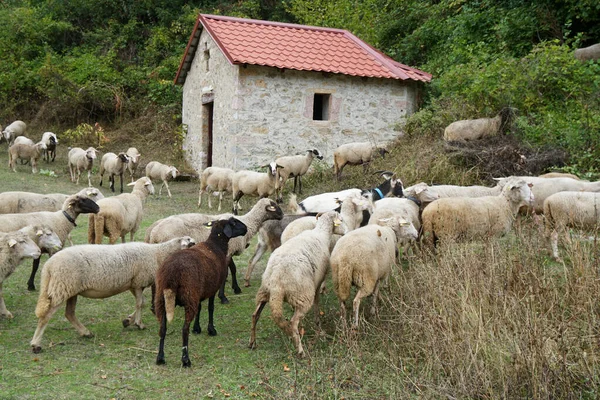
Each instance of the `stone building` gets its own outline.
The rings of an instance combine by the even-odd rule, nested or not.
[[[422,83],[431,81],[431,75],[394,61],[345,30],[200,14],[197,20],[175,79],[176,84],[183,84],[183,104],[182,117],[185,131],[184,150],[188,163],[197,170],[213,165],[236,169],[251,168],[263,165],[282,155],[302,154],[308,149],[316,148],[324,154],[327,162],[332,163],[332,152],[338,146],[347,142],[368,141],[381,145],[399,136],[405,117],[416,110]]]

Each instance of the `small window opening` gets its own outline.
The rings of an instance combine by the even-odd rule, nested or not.
[[[330,94],[314,93],[313,114],[313,120],[319,120],[324,121],[329,120],[330,115],[329,114],[330,98]]]
[[[206,71],[209,72],[209,65],[210,55],[210,51],[206,42],[205,41],[205,46],[204,53],[206,65]]]

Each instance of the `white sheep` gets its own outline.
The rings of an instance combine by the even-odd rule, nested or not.
[[[505,129],[512,119],[514,114],[513,110],[509,108],[503,108],[499,114],[492,118],[484,118],[464,120],[454,121],[445,128],[443,137],[445,141],[468,141],[481,139],[481,138],[494,136],[500,134]]]
[[[423,242],[427,244],[436,244],[438,240],[455,239],[477,239],[503,235],[510,231],[519,208],[524,205],[532,205],[534,198],[530,184],[521,179],[512,179],[507,181],[501,193],[496,196],[487,196],[475,198],[461,197],[438,199],[428,205],[422,212]]]
[[[13,191],[0,193],[0,214],[21,213],[27,213],[41,211],[56,211],[61,210],[65,200],[70,196],[62,193],[41,194],[30,192]],[[89,187],[82,190],[75,194],[84,195],[95,201],[97,201],[105,197],[97,188]]]
[[[340,180],[343,168],[347,165],[362,165],[365,172],[373,158],[374,154],[379,153],[383,158],[388,151],[381,147],[376,146],[370,142],[357,142],[344,144],[335,149],[333,157],[334,165],[334,172],[338,181]]]
[[[416,231],[419,231],[421,227],[420,216],[420,203],[417,199],[409,198],[385,198],[375,203],[375,207],[368,224],[376,224],[385,219],[395,217],[400,217],[404,220],[412,224]],[[400,243],[406,250],[414,243],[414,240],[401,240]]]
[[[13,141],[13,145],[16,144],[20,144],[35,145],[35,142],[31,139],[25,136],[20,136],[14,139],[16,140]]]
[[[556,260],[560,260],[558,249],[558,242],[559,234],[564,232],[568,242],[569,238],[568,226],[577,229],[593,231],[597,234],[600,227],[600,193],[563,191],[552,195],[546,198],[544,202],[545,235],[550,245],[553,256]]]
[[[134,236],[140,225],[143,214],[143,206],[147,196],[154,193],[154,188],[150,179],[146,177],[141,177],[136,182],[128,184],[128,186],[133,186],[132,193],[124,193],[113,197],[101,199],[97,203],[100,208],[98,214],[89,214],[88,237],[88,243],[102,244],[103,235],[108,237],[110,244],[114,244],[120,236],[123,244],[127,233],[130,233],[130,241],[134,241]]]
[[[502,192],[502,185],[498,185],[491,187],[476,185],[469,186],[451,185],[428,185],[423,182],[417,184],[404,189],[405,196],[414,194],[416,198],[432,199],[424,202],[431,202],[437,198],[460,197],[469,197],[473,198],[487,196],[496,196]]]
[[[4,300],[2,286],[5,279],[12,274],[23,259],[28,257],[35,258],[39,258],[41,254],[39,247],[28,236],[25,232],[21,231],[0,233],[0,315],[11,319],[13,316],[6,308]]]
[[[45,161],[49,162],[55,160],[56,154],[56,147],[59,142],[57,137],[55,133],[51,132],[44,132],[42,136],[41,142],[47,145],[43,152],[43,157]]]
[[[70,148],[68,155],[68,165],[70,173],[71,181],[78,185],[80,176],[82,170],[87,170],[88,180],[88,186],[92,186],[91,181],[91,173],[94,159],[97,157],[95,148],[89,147],[86,151],[78,147]]]
[[[377,224],[368,225],[348,233],[340,238],[331,254],[331,265],[334,290],[340,302],[341,308],[341,316],[345,321],[346,315],[345,301],[349,298],[352,285],[356,286],[358,290],[353,301],[353,311],[354,317],[353,328],[358,328],[359,316],[359,310],[361,299],[373,294],[373,299],[371,307],[371,314],[375,314],[380,282],[387,279],[391,271],[392,266],[396,264],[397,245],[401,241],[417,239],[418,234],[413,224],[400,217],[394,217],[377,220]]]
[[[216,215],[196,213],[173,215],[155,222],[146,230],[145,243],[158,243],[168,240],[173,237],[187,235],[193,238],[200,244],[208,238],[210,231],[204,228],[203,224],[214,220],[228,219],[233,215],[229,213]],[[232,274],[232,287],[235,293],[241,293],[236,276],[237,268],[232,257],[240,255],[247,247],[253,236],[257,233],[264,222],[273,219],[280,219],[284,216],[281,209],[274,201],[265,198],[259,200],[249,212],[237,218],[246,225],[247,229],[246,235],[234,238],[228,244],[228,258],[229,268]],[[223,287],[218,296],[222,303],[228,303]]]
[[[277,325],[288,335],[292,337],[299,357],[305,355],[298,326],[301,320],[314,304],[314,315],[318,327],[319,324],[319,291],[328,271],[330,254],[329,246],[332,233],[343,234],[344,229],[338,213],[334,212],[328,212],[320,216],[314,229],[304,232],[283,244],[272,253],[262,277],[261,285],[256,296],[256,308],[252,316],[251,336],[249,346],[253,350],[256,346],[256,326],[264,306],[269,302],[272,317]],[[289,323],[283,316],[283,304],[285,300],[295,311]]]
[[[16,120],[4,128],[5,129],[1,132],[8,143],[9,147],[12,145],[14,140],[19,136],[24,136],[27,126],[25,122],[18,120]]]
[[[312,150],[307,150],[306,155],[302,155],[286,156],[280,157],[275,160],[276,164],[282,167],[279,171],[281,181],[277,196],[278,201],[282,203],[283,189],[288,179],[294,177],[294,182],[293,193],[296,193],[296,187],[299,186],[299,193],[302,193],[302,176],[306,174],[314,158],[321,160],[324,158],[317,149],[310,149]]]
[[[155,182],[161,180],[162,184],[159,190],[159,196],[161,195],[163,186],[166,186],[167,191],[169,197],[172,197],[167,181],[176,178],[179,172],[176,167],[163,164],[159,162],[155,161],[151,161],[146,165],[145,172],[147,177],[155,181]]]
[[[110,188],[114,193],[115,176],[120,176],[120,193],[123,193],[123,175],[129,161],[129,157],[123,152],[120,152],[118,155],[112,152],[108,152],[103,155],[101,159],[100,168],[100,185],[102,187],[103,177],[106,172],[109,176],[109,184]]]
[[[576,175],[568,173],[556,172],[550,172],[538,176],[538,177],[545,178],[569,178],[577,180],[582,180]]]
[[[264,166],[268,169],[267,173],[261,173],[254,171],[243,170],[235,172],[232,178],[233,210],[234,215],[238,215],[239,205],[239,201],[243,195],[256,196],[265,198],[271,195],[278,190],[280,184],[279,171],[282,167],[273,162],[268,165]]]
[[[494,178],[498,181],[498,185],[502,186],[508,181],[514,178],[521,179],[533,184],[532,191],[535,197],[533,204],[527,209],[539,214],[543,212],[543,204],[546,198],[555,193],[566,191],[600,192],[600,181],[591,182],[573,179],[571,178],[546,178],[523,176],[517,176],[519,177],[498,178]]]
[[[135,296],[135,311],[122,321],[124,328],[132,324],[141,329],[145,329],[140,318],[144,302],[143,290],[154,283],[156,271],[168,256],[178,250],[189,247],[195,243],[190,237],[180,237],[161,244],[150,244],[137,242],[113,245],[79,245],[66,248],[49,259],[42,270],[41,287],[35,312],[38,319],[38,324],[31,343],[33,353],[41,352],[41,342],[44,331],[50,319],[61,305],[66,302],[66,317],[82,337],[90,337],[94,335],[74,316],[78,296],[96,299],[110,297],[128,290]]]
[[[221,206],[223,194],[232,192],[232,178],[235,171],[229,168],[213,167],[212,166],[203,170],[200,176],[200,187],[198,203],[198,207],[201,207],[202,199],[202,194],[207,191],[208,203],[209,208],[212,208],[211,201],[211,195],[210,191],[219,191],[219,200],[218,211],[221,211]]]
[[[419,203],[420,208],[422,209],[431,202],[440,198],[440,195],[433,190],[430,190],[430,187],[425,182],[421,182],[414,185],[408,187],[403,190],[404,197],[411,199],[416,199],[416,202]]]
[[[30,162],[32,169],[32,173],[37,173],[37,162],[46,146],[41,142],[34,145],[24,144],[14,144],[8,148],[9,156],[9,168],[16,172],[16,159],[28,160]]]
[[[600,42],[587,47],[574,50],[574,57],[578,60],[582,61],[595,60],[600,60]]]
[[[129,158],[129,163],[127,164],[127,168],[130,174],[131,180],[131,182],[134,182],[134,174],[136,173],[137,167],[138,167],[141,155],[138,150],[134,147],[130,147],[126,152]]]

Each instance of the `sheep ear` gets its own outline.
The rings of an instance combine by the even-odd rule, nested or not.
[[[202,225],[204,225],[206,229],[211,229],[212,227],[212,223],[213,225],[212,221],[210,221],[204,224]]]
[[[14,247],[17,243],[18,242],[14,239],[10,239],[8,242],[8,244],[10,248]]]
[[[403,218],[398,218],[398,222],[400,226],[408,226],[410,223],[406,220]]]
[[[315,218],[318,220],[323,213],[318,213]]]
[[[130,182],[132,183],[127,184],[127,186],[134,186],[136,182]]]
[[[43,230],[39,229],[38,231],[37,229],[36,235],[38,236],[42,236],[43,234]]]
[[[275,207],[272,205],[268,205],[266,208],[266,210],[272,212],[276,211],[276,207]]]
[[[280,165],[276,164],[276,168],[279,169],[283,169],[284,167]]]
[[[231,238],[233,235],[233,230],[230,224],[229,224],[224,227],[223,232],[224,233],[226,237]]]
[[[336,197],[334,200],[336,203],[336,204],[340,205],[344,202],[343,201]]]

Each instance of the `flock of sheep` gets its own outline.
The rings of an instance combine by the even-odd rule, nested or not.
[[[354,188],[311,196],[298,203],[295,194],[289,196],[290,213],[285,215],[276,201],[282,202],[286,181],[294,178],[293,193],[302,188],[302,176],[306,174],[313,160],[324,158],[317,149],[308,149],[304,155],[281,157],[266,165],[267,173],[210,167],[200,173],[199,207],[204,193],[208,193],[209,207],[212,192],[219,192],[219,211],[223,194],[231,193],[234,212],[216,215],[197,213],[171,215],[154,222],[145,232],[144,243],[132,241],[141,223],[146,198],[154,192],[153,180],[161,179],[171,197],[167,181],[178,175],[176,168],[155,162],[147,163],[146,176],[133,179],[141,154],[134,148],[118,154],[105,153],[100,163],[100,183],[106,173],[114,193],[115,177],[120,176],[121,194],[106,198],[91,185],[90,175],[97,151],[91,147],[86,150],[75,147],[69,151],[68,162],[72,181],[78,182],[81,171],[88,171],[88,187],[73,195],[5,192],[0,197],[0,316],[13,317],[5,305],[1,290],[3,282],[24,258],[34,258],[28,289],[35,290],[33,282],[42,252],[52,255],[42,268],[40,292],[35,312],[39,323],[30,344],[34,353],[40,352],[44,330],[54,313],[66,302],[65,316],[82,337],[93,335],[75,316],[77,297],[106,298],[128,290],[135,296],[135,310],[121,321],[124,327],[132,325],[142,329],[143,290],[150,286],[153,290],[153,308],[159,321],[160,343],[157,364],[165,364],[164,345],[167,323],[172,321],[175,305],[185,307],[182,365],[189,368],[188,341],[189,328],[194,319],[193,332],[200,333],[199,315],[202,301],[208,299],[208,335],[216,335],[213,319],[215,295],[226,304],[225,279],[230,271],[234,293],[242,292],[237,282],[237,268],[233,259],[247,248],[253,236],[258,235],[257,247],[246,269],[244,286],[249,286],[253,268],[267,250],[271,251],[256,297],[256,308],[252,316],[249,347],[255,349],[257,323],[268,302],[274,322],[293,339],[298,356],[304,356],[299,324],[312,307],[319,328],[319,297],[327,275],[331,271],[334,290],[339,300],[342,319],[346,320],[346,304],[353,285],[357,289],[352,306],[352,328],[358,328],[361,299],[372,295],[371,313],[376,313],[379,288],[397,262],[401,248],[414,251],[424,247],[435,248],[440,241],[473,240],[507,234],[519,212],[543,213],[550,250],[558,260],[558,235],[569,227],[597,231],[600,224],[600,182],[587,182],[565,174],[531,177],[500,178],[495,187],[415,184],[406,188],[393,172],[379,171],[382,181],[371,189]],[[376,154],[384,156],[386,151],[366,142],[346,144],[334,151],[334,168],[338,180],[345,165],[368,165]],[[76,226],[79,214],[89,214],[88,245],[76,245],[60,250]],[[2,132],[11,153],[17,138],[23,136],[24,130],[16,132],[12,124]],[[238,217],[239,199],[245,195],[260,198],[247,213]],[[123,175],[128,169],[131,179],[131,193],[123,193]],[[295,310],[289,322],[283,315],[284,301]],[[109,244],[101,244],[104,236],[109,238]],[[477,121],[474,126],[490,126]],[[500,115],[493,124],[501,125]]]

